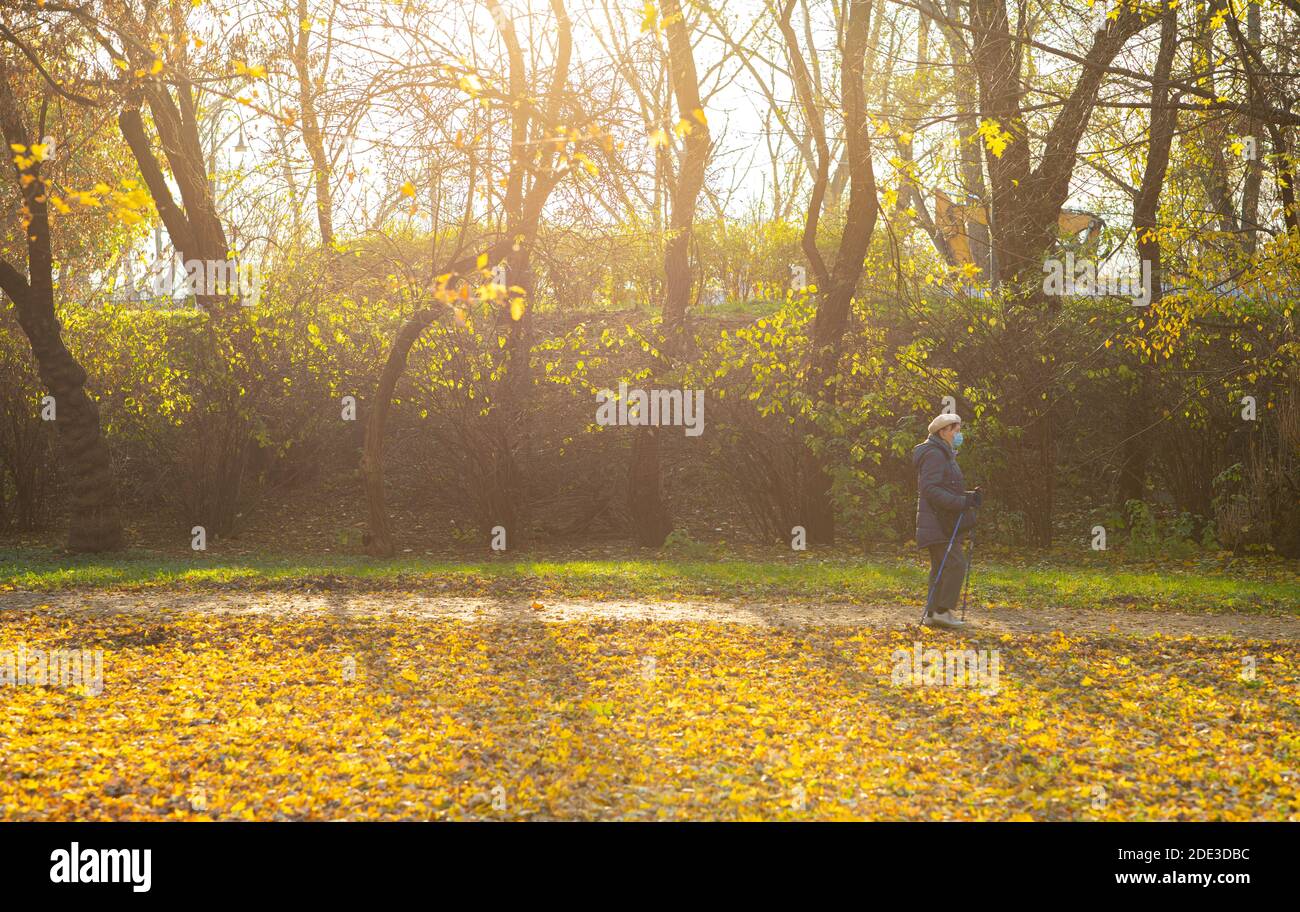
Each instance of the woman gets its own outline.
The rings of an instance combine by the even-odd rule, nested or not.
[[[912,460],[918,474],[917,544],[929,550],[931,565],[926,613],[923,624],[954,629],[965,627],[964,622],[953,616],[966,574],[967,564],[961,541],[974,525],[974,512],[982,503],[981,490],[965,491],[962,473],[956,462],[956,451],[962,446],[961,418],[955,414],[940,414],[929,424],[927,440],[913,449]],[[961,531],[956,542],[952,540],[959,517],[961,521]]]

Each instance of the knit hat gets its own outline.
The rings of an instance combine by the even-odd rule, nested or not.
[[[932,420],[928,427],[928,434],[933,435],[952,424],[961,424],[961,419],[958,415],[951,413],[947,413],[939,415]]]

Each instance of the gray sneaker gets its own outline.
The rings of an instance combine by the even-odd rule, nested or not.
[[[949,611],[940,611],[927,616],[924,621],[925,625],[945,628],[950,629],[962,629],[966,627],[965,622],[955,617]]]

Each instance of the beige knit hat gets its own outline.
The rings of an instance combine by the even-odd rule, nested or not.
[[[946,413],[939,415],[932,420],[928,427],[928,434],[933,435],[942,429],[953,424],[961,424],[961,419],[958,415],[951,413]]]

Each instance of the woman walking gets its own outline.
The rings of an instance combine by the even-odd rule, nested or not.
[[[953,616],[968,567],[962,542],[974,525],[974,512],[982,503],[981,490],[965,491],[963,476],[956,460],[956,452],[962,445],[961,418],[955,414],[942,414],[930,421],[927,440],[913,449],[912,460],[918,474],[917,543],[930,553],[929,595],[923,624],[954,629],[964,628],[965,623]]]

